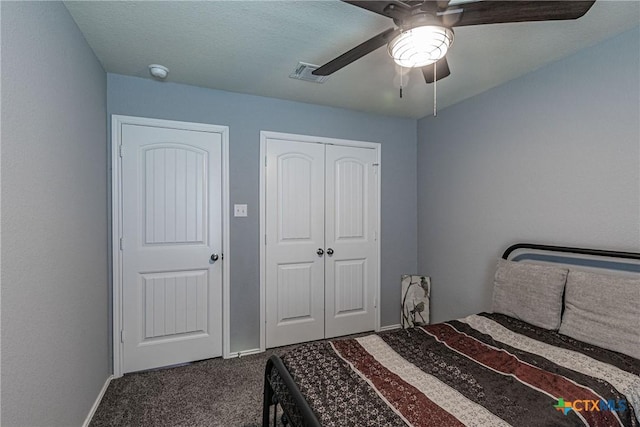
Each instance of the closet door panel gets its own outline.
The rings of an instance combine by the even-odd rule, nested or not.
[[[377,248],[375,232],[377,228],[377,206],[376,175],[375,170],[376,154],[374,149],[327,145],[325,156],[325,180],[326,184],[325,215],[325,238],[326,246],[325,273],[325,334],[326,338],[366,331],[374,329],[375,321],[375,295]]]
[[[320,144],[305,144],[282,140],[267,140],[266,190],[266,294],[267,348],[324,338],[324,256],[318,255],[318,249],[324,250],[324,146]]]

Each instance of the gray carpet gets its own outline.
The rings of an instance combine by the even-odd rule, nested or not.
[[[238,358],[224,360],[220,358],[196,362],[190,365],[160,370],[129,374],[111,382],[91,422],[92,427],[111,426],[260,426],[262,414],[262,395],[264,368],[267,360],[273,353],[280,354],[293,346],[269,350],[264,353]]]

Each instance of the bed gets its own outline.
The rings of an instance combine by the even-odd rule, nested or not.
[[[507,249],[498,263],[495,277],[492,312],[481,313],[446,322],[408,329],[398,329],[363,336],[302,344],[280,357],[272,356],[264,369],[263,426],[277,425],[279,412],[282,424],[296,426],[583,426],[640,426],[640,254],[531,244],[516,244]]]

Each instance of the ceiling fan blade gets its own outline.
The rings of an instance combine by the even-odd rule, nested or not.
[[[391,28],[383,32],[364,42],[320,67],[312,72],[313,75],[324,76],[329,75],[353,62],[384,45],[388,43],[395,36],[400,33],[399,29]]]
[[[435,63],[429,65],[422,68],[423,75],[427,84],[434,83],[434,68],[436,68],[436,80],[440,80],[450,75],[450,71],[446,57],[444,57]]]
[[[397,19],[401,20],[408,17],[412,8],[403,2],[397,1],[370,1],[348,0],[343,0],[344,2],[393,19]]]
[[[458,4],[449,8],[443,15],[443,22],[447,21],[454,27],[500,23],[561,20],[578,19],[585,14],[595,2],[595,0],[581,1],[487,1]]]

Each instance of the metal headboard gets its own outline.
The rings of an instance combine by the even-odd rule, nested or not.
[[[514,261],[526,260],[531,261],[539,261],[556,263],[583,268],[599,270],[611,270],[625,274],[632,273],[640,273],[640,253],[608,250],[547,245],[527,243],[518,243],[507,248],[501,257],[504,259],[510,259]],[[518,255],[517,252],[523,252]]]
[[[605,250],[582,248],[558,246],[527,243],[519,243],[513,245],[506,249],[502,256],[502,258],[506,260],[512,252],[521,249],[526,249],[541,250],[555,252],[589,255],[607,257],[640,260],[640,253]]]

